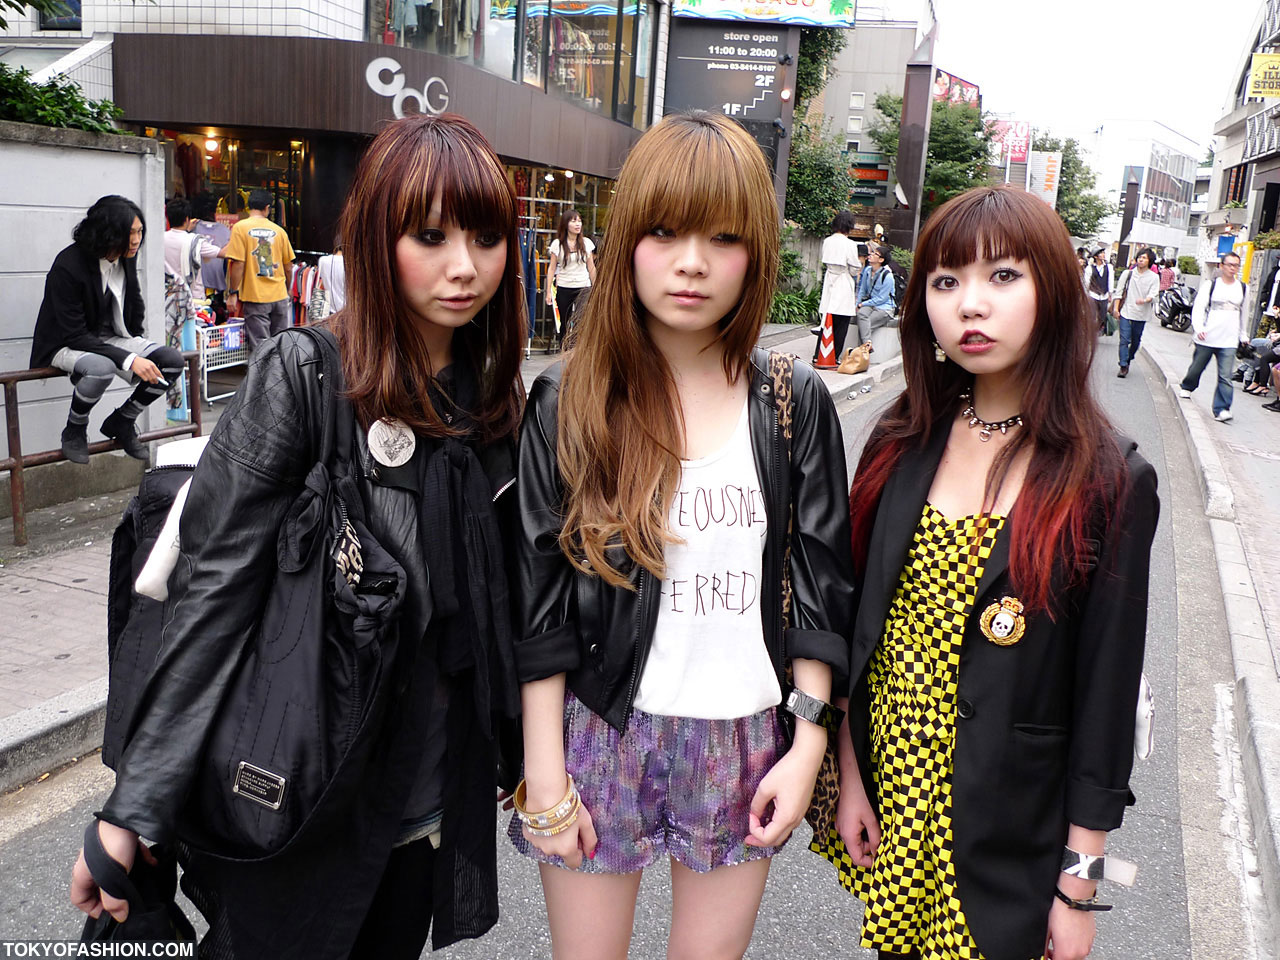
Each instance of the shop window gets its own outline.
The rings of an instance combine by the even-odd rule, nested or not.
[[[527,0],[525,8],[522,50],[522,77],[524,82],[545,90],[545,74],[547,31],[549,15],[549,0]]]
[[[510,80],[515,77],[515,55],[519,0],[368,0],[367,17],[370,41],[411,48],[463,61]]]
[[[649,122],[649,109],[654,53],[653,33],[657,18],[655,4],[641,0],[623,8],[623,35],[620,68],[621,83],[618,108],[616,118],[638,129],[646,129]],[[625,91],[630,85],[630,95]]]
[[[550,0],[550,16],[548,26],[547,91],[605,116],[612,116],[615,99],[614,85],[618,70],[618,47],[621,19],[617,14],[601,15],[584,11],[600,9],[594,6],[588,8],[583,0]]]
[[[82,29],[82,0],[61,0],[61,8],[53,12],[40,12],[38,20],[38,30],[73,30],[78,31]]]

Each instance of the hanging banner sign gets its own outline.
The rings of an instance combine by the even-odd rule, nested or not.
[[[1029,178],[1029,192],[1046,203],[1052,208],[1056,206],[1056,201],[1059,189],[1061,168],[1063,154],[1059,151],[1055,152],[1031,151],[1028,164]]]
[[[1280,98],[1280,54],[1270,54],[1254,53],[1252,58],[1247,97]]]
[[[855,0],[673,0],[672,11],[674,16],[714,20],[785,23],[811,27],[839,27],[852,28],[855,23]],[[750,42],[750,32],[744,32],[741,38],[744,42]]]

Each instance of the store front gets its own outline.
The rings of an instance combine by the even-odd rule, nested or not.
[[[543,288],[547,254],[560,214],[571,207],[583,215],[584,231],[598,241],[607,223],[613,181],[639,130],[525,83],[502,78],[459,60],[409,48],[336,40],[216,36],[201,38],[201,62],[218,64],[218,75],[238,79],[225,85],[211,84],[206,74],[183,69],[190,56],[190,37],[118,34],[114,40],[115,91],[126,122],[166,143],[166,196],[214,197],[219,221],[233,222],[251,190],[261,187],[273,193],[273,215],[286,228],[299,254],[330,252],[346,193],[364,146],[383,122],[415,111],[461,113],[478,126],[507,164],[520,199],[520,220],[527,275]],[[543,299],[530,283],[530,305],[537,335],[546,334]]]

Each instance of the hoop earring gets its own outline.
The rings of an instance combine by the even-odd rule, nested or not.
[[[937,363],[946,363],[948,358],[946,353],[941,347],[939,343],[935,339],[934,344],[934,358]]]

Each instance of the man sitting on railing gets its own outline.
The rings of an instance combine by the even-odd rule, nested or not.
[[[147,459],[146,447],[137,437],[136,420],[146,406],[164,395],[169,386],[182,372],[185,363],[179,350],[157,344],[143,337],[144,306],[137,278],[136,257],[146,230],[140,208],[122,196],[106,196],[95,202],[73,232],[74,242],[58,254],[46,279],[44,295],[36,323],[31,356],[31,367],[54,366],[68,373],[74,388],[67,424],[62,433],[62,452],[67,459],[80,464],[89,462],[87,431],[89,414],[116,375],[137,386],[127,401],[103,421],[102,432],[133,458]]]

